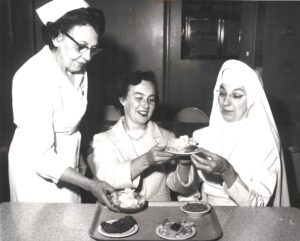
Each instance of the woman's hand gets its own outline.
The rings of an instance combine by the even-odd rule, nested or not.
[[[110,209],[116,211],[120,211],[115,207],[114,207],[107,196],[109,192],[110,193],[115,191],[113,187],[111,187],[108,183],[101,181],[88,178],[74,170],[73,168],[68,167],[63,173],[60,178],[60,181],[63,181],[80,187],[91,192],[97,199],[100,203],[104,204]]]
[[[149,152],[145,154],[146,156],[147,162],[148,160],[149,165],[155,165],[160,164],[173,160],[175,155],[171,153],[165,152],[165,148],[167,147],[158,146],[154,146]]]
[[[107,193],[111,193],[115,191],[115,189],[105,182],[97,180],[93,180],[93,182],[90,187],[90,190],[100,203],[105,205],[111,210],[119,212],[119,211],[111,202],[107,195],[109,194]]]
[[[216,154],[210,152],[204,149],[200,153],[191,155],[191,159],[193,163],[196,168],[207,173],[209,173],[220,174],[228,187],[230,188],[235,181],[237,177],[237,174],[231,164],[224,158]]]
[[[132,180],[133,180],[143,172],[144,170],[153,165],[157,165],[173,160],[174,156],[175,155],[164,151],[166,147],[156,146],[151,149],[151,150],[135,159],[131,161],[131,176]]]

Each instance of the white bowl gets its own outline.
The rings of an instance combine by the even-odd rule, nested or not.
[[[209,203],[204,202],[200,201],[195,201],[191,202],[186,202],[182,205],[180,207],[181,211],[185,213],[188,217],[193,218],[199,218],[210,212],[212,207]]]

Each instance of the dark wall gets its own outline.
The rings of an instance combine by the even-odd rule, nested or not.
[[[184,107],[198,107],[202,109],[207,113],[210,113],[212,97],[212,92],[221,62],[217,60],[203,59],[190,60],[190,59],[181,60],[181,1],[175,1],[170,4],[170,22],[169,55],[168,63],[169,65],[169,74],[167,80],[167,104],[168,116],[171,120],[177,112]]]
[[[28,0],[12,0],[8,1],[0,1],[0,202],[9,200],[8,183],[8,174],[7,170],[8,166],[7,159],[9,144],[11,140],[14,126],[13,127],[11,101],[11,82],[15,72],[23,63],[27,59],[34,53],[33,49],[34,41],[32,14],[32,1]]]
[[[278,125],[291,126],[300,126],[300,48],[300,1],[294,2],[270,2],[266,3],[265,31],[264,35],[263,58],[263,80],[265,84],[265,89],[268,95],[274,115]]]
[[[114,79],[119,75],[134,70],[150,70],[154,71],[160,87],[162,86],[163,56],[163,1],[157,1],[123,0],[125,1],[113,0],[96,0],[90,1],[93,6],[103,9],[106,19],[106,29],[104,37],[101,42],[104,52],[93,61],[89,67],[90,87],[89,94],[90,99],[89,103],[91,112],[98,114],[101,110],[101,105],[110,103],[110,99],[109,90]],[[102,99],[97,99],[100,95]]]
[[[20,67],[23,62],[33,54],[34,38],[32,24],[32,4],[30,0],[13,0],[7,1],[0,1],[0,53],[1,51],[0,63],[0,127],[11,125],[12,121],[11,96],[11,81],[15,71]]]

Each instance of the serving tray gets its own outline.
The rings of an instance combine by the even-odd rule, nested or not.
[[[127,237],[123,237],[122,240],[161,240],[163,239],[156,234],[156,229],[159,224],[163,220],[167,218],[173,221],[178,221],[184,219],[194,222],[196,227],[197,234],[188,240],[217,240],[221,237],[223,233],[217,216],[215,211],[212,206],[211,212],[200,218],[195,219],[193,218],[188,218],[180,209],[180,205],[178,204],[173,206],[170,202],[166,202],[166,206],[162,203],[159,205],[152,206],[150,201],[147,209],[137,213],[131,214],[119,213],[113,212],[103,206],[99,205],[98,204],[90,227],[89,233],[90,237],[96,240],[115,240],[115,238],[106,237],[100,234],[98,230],[98,226],[104,221],[116,219],[119,219],[127,215],[133,216],[137,222],[139,227],[138,232],[132,235]]]

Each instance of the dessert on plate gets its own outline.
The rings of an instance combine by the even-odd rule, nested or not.
[[[201,150],[199,146],[198,145],[197,141],[196,141],[192,138],[188,137],[187,135],[183,135],[178,138],[172,138],[168,145],[166,149],[167,152],[176,153],[180,153],[184,154],[185,153],[189,153],[196,152]]]
[[[165,238],[175,240],[175,239],[180,240],[182,240],[190,238],[195,235],[196,231],[194,222],[183,220],[176,222],[166,219],[164,220],[163,220],[161,224],[157,227],[156,232],[159,236]]]
[[[114,205],[115,205],[122,208],[138,208],[144,206],[146,201],[144,196],[141,194],[134,191],[134,189],[126,188],[124,190],[118,191],[111,194],[111,199]]]

